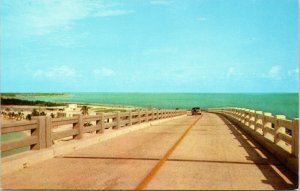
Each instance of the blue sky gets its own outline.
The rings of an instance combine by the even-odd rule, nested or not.
[[[1,92],[298,92],[298,2],[294,0],[137,0],[108,1],[92,0],[37,1],[18,0],[2,0],[0,5],[1,23]]]

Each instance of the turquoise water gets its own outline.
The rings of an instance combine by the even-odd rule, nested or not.
[[[241,107],[274,113],[274,115],[279,114],[285,115],[289,118],[294,118],[298,117],[298,93],[71,93],[71,95],[65,96],[46,96],[26,97],[26,99],[35,100],[66,102],[94,103],[105,104],[135,106],[155,108],[190,108],[198,106],[202,108],[215,107]]]

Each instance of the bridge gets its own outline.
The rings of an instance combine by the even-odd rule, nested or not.
[[[290,120],[281,115],[273,116],[269,113],[238,108],[214,108],[195,116],[187,115],[186,111],[178,110],[151,110],[123,113],[100,114],[96,116],[78,116],[70,118],[53,119],[46,117],[39,117],[32,121],[8,124],[1,126],[2,134],[20,131],[30,131],[29,135],[21,139],[1,142],[2,151],[6,151],[29,145],[31,150],[2,158],[2,171],[1,180],[3,189],[138,189],[221,189],[225,190],[244,189],[294,189],[298,187],[298,119]]]

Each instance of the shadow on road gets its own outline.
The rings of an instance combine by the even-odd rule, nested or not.
[[[293,189],[298,188],[298,176],[290,171],[281,163],[269,152],[265,149],[259,144],[249,135],[235,124],[230,121],[222,115],[218,115],[228,127],[232,133],[246,151],[249,156],[246,158],[250,161],[253,161],[254,165],[258,167],[263,174],[266,179],[265,180],[261,180],[263,183],[271,185],[275,189]],[[251,174],[248,175],[251,176]]]

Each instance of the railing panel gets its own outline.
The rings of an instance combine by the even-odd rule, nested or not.
[[[118,124],[115,122],[109,122],[111,123],[106,123],[105,126],[106,129],[109,128],[116,126]]]
[[[93,125],[91,126],[87,126],[83,128],[83,132],[86,133],[95,132],[93,131],[100,130],[101,126],[99,125]]]
[[[106,119],[111,118],[116,118],[117,116],[117,114],[115,113],[108,113],[104,114],[104,115]]]
[[[277,136],[279,139],[289,144],[292,144],[292,136],[288,135],[284,133],[278,133]]]
[[[122,120],[120,123],[121,125],[128,124],[129,124],[130,120]]]
[[[284,119],[277,119],[277,121],[278,125],[286,128],[287,129],[291,130],[292,132],[293,128],[293,125],[292,120]]]
[[[265,122],[275,123],[276,119],[275,120],[274,116],[265,116]]]
[[[138,112],[132,112],[132,116],[138,116]]]
[[[78,122],[78,119],[67,119],[69,120],[65,120],[55,121],[53,119],[52,124],[54,126],[61,126],[66,125],[73,124]]]
[[[68,130],[57,132],[52,133],[52,140],[56,140],[68,137],[73,136],[78,134],[78,130],[76,129],[71,129],[69,130]]]
[[[29,136],[24,138],[12,140],[3,142],[1,142],[1,151],[6,151],[27,146],[30,146],[38,143],[38,138],[35,136]]]
[[[61,139],[67,140],[78,139],[82,138],[84,133],[88,133],[96,131],[96,133],[104,133],[104,129],[111,128],[117,129],[121,127],[128,126],[158,119],[162,119],[168,117],[177,116],[185,114],[185,111],[159,110],[138,110],[134,112],[130,112],[105,113],[98,113],[97,115],[89,116],[84,116],[81,114],[73,117],[59,118],[54,118],[43,116],[36,117],[31,121],[17,122],[13,123],[3,124],[1,128],[1,134],[28,131],[29,135],[24,137],[24,138],[7,141],[1,141],[2,151],[5,151],[22,147],[30,146],[31,149],[40,149],[51,146]]]
[[[64,118],[54,118],[52,119],[52,123],[64,121],[73,120],[79,119],[76,117],[66,117]]]
[[[84,115],[83,120],[85,123],[88,122],[99,120],[101,119],[100,115],[95,115],[93,116],[85,116]]]
[[[292,120],[285,119],[285,116],[279,115],[274,116],[270,113],[264,113],[261,111],[257,111],[245,109],[237,108],[233,109],[229,108],[220,109],[219,107],[215,109],[211,108],[207,111],[223,114],[230,118],[234,120],[239,121],[243,124],[245,128],[251,129],[255,132],[260,136],[264,136],[265,139],[271,142],[287,152],[298,158],[298,149],[299,145],[298,141],[299,137],[298,132],[298,119]]]
[[[37,122],[33,122],[35,123],[24,125],[20,124],[20,126],[15,125],[17,126],[3,127],[1,127],[1,134],[5,134],[14,132],[18,132],[23,131],[35,129],[37,128]]]
[[[9,123],[1,124],[1,130],[6,128],[15,127],[22,126],[33,125],[37,123],[37,121],[35,120],[31,120],[33,121],[21,121],[13,122]]]

